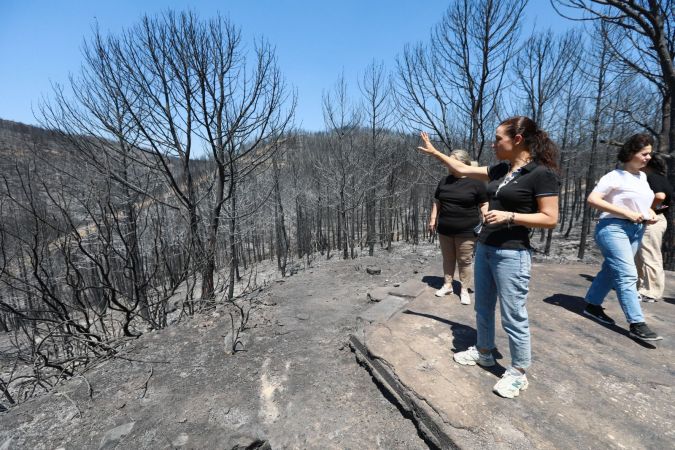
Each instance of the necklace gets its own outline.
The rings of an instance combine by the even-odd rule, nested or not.
[[[529,158],[523,159],[517,158],[514,160],[514,164],[518,162],[522,162],[522,164],[517,166],[514,170],[510,163],[510,172],[514,172],[518,171],[531,162],[532,162],[532,158],[530,156]]]
[[[524,165],[523,165],[514,170],[510,171],[505,177],[504,179],[499,185],[495,193],[495,196],[497,196],[502,188],[510,182],[521,172],[524,167]]]

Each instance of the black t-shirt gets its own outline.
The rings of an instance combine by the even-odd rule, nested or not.
[[[656,173],[648,173],[647,176],[647,180],[651,189],[654,193],[663,192],[666,196],[665,200],[661,203],[660,207],[655,212],[658,214],[663,214],[667,209],[666,207],[670,205],[673,193],[673,189],[666,177],[660,174]]]
[[[452,175],[448,175],[440,180],[435,192],[434,197],[439,201],[439,209],[437,219],[437,233],[444,235],[473,236],[475,227],[480,223],[480,215],[479,204],[487,202],[486,186],[484,182],[469,178],[457,178]]]
[[[531,162],[524,166],[514,178],[497,192],[499,186],[509,171],[510,166],[508,161],[491,166],[488,170],[489,182],[487,188],[489,203],[489,210],[498,210],[519,213],[538,213],[537,197],[554,196],[559,195],[560,181],[556,173],[548,167]],[[526,226],[501,224],[492,226],[484,225],[479,236],[479,241],[484,244],[507,249],[530,249],[529,230]]]

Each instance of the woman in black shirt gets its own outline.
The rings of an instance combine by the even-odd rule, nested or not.
[[[665,158],[660,154],[654,153],[643,171],[647,173],[647,180],[655,196],[652,207],[656,214],[656,223],[646,223],[644,235],[635,258],[638,275],[638,291],[643,302],[654,302],[662,298],[665,287],[665,275],[661,250],[663,238],[667,228],[666,212],[669,206],[673,193],[673,189],[665,175],[667,168]]]
[[[477,344],[466,351],[454,354],[454,360],[460,364],[490,366],[496,364],[492,352],[495,348],[495,311],[497,299],[499,300],[503,328],[508,336],[512,363],[493,389],[499,396],[513,398],[529,386],[525,371],[531,364],[530,332],[526,305],[531,265],[529,228],[555,228],[558,218],[559,179],[557,175],[557,147],[533,120],[520,116],[504,120],[497,129],[493,146],[497,159],[503,162],[490,167],[477,167],[467,166],[437,151],[431,143],[426,133],[421,134],[423,145],[418,149],[442,161],[454,174],[488,181],[489,210],[484,216],[484,225],[478,238],[475,260],[475,305],[477,328]]]
[[[472,267],[474,248],[476,237],[475,232],[481,221],[480,208],[484,205],[487,210],[487,197],[485,183],[481,181],[465,177],[459,177],[449,174],[441,179],[436,189],[429,224],[430,232],[437,231],[443,260],[444,284],[434,295],[441,297],[454,291],[452,285],[455,269],[457,265],[461,285],[460,296],[461,303],[467,305],[472,302],[468,290],[472,283]],[[467,165],[472,164],[467,151],[458,149],[451,152],[449,156]]]

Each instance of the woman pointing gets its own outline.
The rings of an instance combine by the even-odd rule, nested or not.
[[[503,397],[513,398],[528,387],[526,371],[531,364],[530,330],[526,306],[529,287],[531,264],[529,233],[531,228],[554,228],[558,220],[558,196],[560,183],[557,174],[557,147],[543,130],[528,117],[518,116],[506,120],[497,127],[493,148],[497,159],[502,161],[492,166],[476,167],[466,165],[437,151],[430,142],[427,133],[421,133],[423,144],[418,150],[436,158],[458,176],[465,176],[489,182],[487,188],[489,208],[484,217],[484,225],[478,237],[474,266],[477,343],[468,350],[454,354],[454,359],[458,364],[490,366],[496,364],[492,353],[495,348],[495,307],[499,300],[503,328],[508,337],[512,363],[494,387],[494,392]]]

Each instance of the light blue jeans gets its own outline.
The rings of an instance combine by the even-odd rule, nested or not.
[[[531,365],[531,348],[528,315],[526,307],[531,267],[531,255],[529,250],[504,249],[479,243],[476,250],[474,269],[475,291],[475,305],[477,329],[477,349],[495,349],[495,313],[497,298],[499,298],[502,326],[508,337],[512,366],[525,369]]]
[[[587,302],[596,305],[601,305],[609,292],[613,287],[628,322],[633,323],[644,322],[637,287],[638,277],[634,259],[646,226],[623,219],[608,218],[600,220],[595,229],[595,240],[605,258],[600,271],[593,281],[585,297]]]

